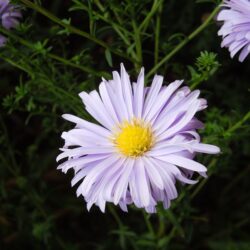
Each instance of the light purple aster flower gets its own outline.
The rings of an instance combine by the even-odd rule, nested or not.
[[[182,183],[193,184],[198,181],[190,179],[195,171],[206,178],[206,167],[192,159],[199,153],[217,154],[221,150],[216,146],[200,143],[200,137],[196,130],[202,128],[203,124],[195,117],[195,113],[208,107],[206,100],[199,98],[200,90],[191,91],[187,86],[179,88],[183,81],[175,81],[167,86],[163,86],[163,77],[158,75],[154,77],[151,87],[144,87],[144,69],[142,68],[136,83],[131,84],[129,77],[123,65],[121,65],[121,73],[113,72],[113,79],[109,81],[102,79],[99,88],[99,92],[95,90],[89,93],[83,92],[79,94],[88,112],[99,124],[92,123],[70,114],[64,114],[63,118],[76,124],[75,128],[61,134],[65,144],[56,160],[68,159],[57,167],[65,173],[72,168],[75,174],[72,180],[72,186],[80,182],[77,191],[77,196],[81,195],[86,199],[88,211],[95,203],[104,213],[106,202],[111,202],[120,206],[122,210],[127,211],[127,205],[132,203],[139,208],[143,208],[150,213],[156,212],[156,204],[161,201],[166,209],[170,206],[170,201],[178,196],[175,185],[177,180]]]
[[[237,52],[240,52],[239,59],[240,62],[244,61],[250,51],[250,0],[227,0],[221,5],[224,7],[220,12],[217,17],[217,21],[223,21],[224,23],[220,30],[219,29],[218,35],[222,36],[223,40],[221,46],[229,49],[231,57],[234,57]]]
[[[17,7],[11,4],[9,0],[0,0],[0,23],[5,29],[9,30],[9,29],[17,27],[19,23],[18,19],[22,17],[21,13],[17,8]],[[6,38],[4,36],[0,35],[0,47],[4,46],[6,42]]]

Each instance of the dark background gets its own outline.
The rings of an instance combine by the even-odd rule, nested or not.
[[[111,204],[104,215],[95,206],[88,213],[83,198],[76,198],[75,189],[70,187],[72,172],[65,175],[56,170],[57,165],[55,159],[63,143],[60,137],[62,131],[70,128],[70,124],[60,118],[63,113],[77,113],[82,116],[81,105],[77,95],[80,91],[93,89],[101,82],[99,77],[55,61],[48,57],[47,50],[65,58],[73,58],[73,63],[90,67],[96,71],[117,71],[122,60],[135,80],[138,72],[130,62],[113,55],[111,68],[104,55],[106,51],[94,43],[76,35],[68,34],[57,25],[32,9],[23,8],[24,15],[21,28],[13,32],[31,43],[35,48],[28,48],[14,38],[10,38],[8,45],[0,50],[1,101],[0,155],[0,249],[153,249],[204,249],[219,250],[250,249],[249,213],[250,209],[249,188],[250,159],[249,124],[248,120],[238,124],[249,110],[249,84],[250,58],[246,59],[244,63],[239,63],[237,59],[231,59],[227,50],[220,48],[221,39],[216,35],[220,25],[214,22],[167,63],[162,66],[158,72],[164,75],[166,82],[185,78],[188,84],[192,80],[187,66],[192,65],[195,69],[195,62],[201,51],[207,50],[218,54],[217,59],[221,66],[214,75],[199,85],[203,97],[208,99],[209,109],[199,116],[206,124],[206,129],[201,132],[206,141],[219,145],[223,153],[217,157],[200,157],[199,160],[208,165],[212,162],[209,177],[203,187],[194,196],[195,188],[179,187],[183,199],[174,201],[169,213],[161,211],[149,218],[138,209],[131,207],[128,213],[124,213]],[[170,0],[163,3],[161,18],[160,47],[160,58],[169,53],[182,37],[190,33],[205,20],[214,7],[212,3],[199,3],[183,0]],[[89,33],[89,15],[84,11],[67,12],[73,1],[42,1],[43,6],[61,19],[71,17],[71,24]],[[111,28],[99,19],[94,20],[95,36],[126,53],[125,47]],[[144,64],[147,72],[154,64],[153,56],[154,38],[150,35],[154,30],[155,24],[153,18],[142,44]],[[133,15],[125,7],[132,3],[106,0],[104,4],[107,9],[114,7],[125,23]],[[153,1],[137,1],[133,2],[138,12],[136,16],[138,23],[149,11]],[[146,223],[150,221],[155,233],[151,233]],[[42,43],[48,38],[46,45],[39,48],[38,41]]]

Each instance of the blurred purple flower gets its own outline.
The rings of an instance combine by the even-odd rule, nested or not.
[[[22,17],[21,13],[17,8],[17,7],[11,4],[9,0],[0,0],[0,23],[5,29],[9,30],[9,29],[17,27],[17,26],[19,23],[18,19]],[[6,42],[6,38],[4,36],[0,35],[0,47],[4,46]]]
[[[6,44],[7,40],[6,37],[5,37],[0,34],[0,47],[2,47]]]
[[[136,83],[131,84],[129,77],[123,65],[121,65],[121,73],[113,72],[113,79],[108,81],[103,78],[99,88],[99,93],[95,90],[89,93],[83,92],[79,94],[88,112],[100,125],[92,123],[70,114],[64,114],[63,118],[76,124],[75,128],[61,134],[66,143],[62,149],[62,153],[57,157],[57,161],[66,158],[68,159],[57,167],[65,173],[71,168],[76,172],[71,185],[81,182],[77,190],[77,196],[81,195],[86,199],[88,211],[95,203],[104,213],[106,202],[111,202],[120,206],[122,210],[127,211],[127,205],[134,203],[137,208],[144,208],[149,213],[155,213],[157,202],[162,202],[166,210],[170,205],[170,201],[178,196],[175,185],[177,180],[182,183],[195,184],[197,180],[191,180],[194,171],[206,178],[207,168],[193,159],[197,153],[217,154],[221,150],[216,146],[201,143],[199,135],[196,130],[202,128],[203,124],[195,117],[196,112],[205,109],[207,105],[206,99],[199,99],[200,90],[191,91],[187,86],[179,88],[183,81],[175,81],[167,86],[163,86],[163,77],[158,75],[155,76],[151,87],[144,87],[144,69],[142,68]]]
[[[222,36],[223,40],[221,44],[222,47],[226,47],[229,49],[231,57],[234,57],[237,52],[240,52],[239,59],[240,62],[243,62],[249,53],[250,51],[250,0],[225,0],[221,7],[223,7],[217,17],[217,21],[223,21],[224,23],[218,33],[218,35]]]

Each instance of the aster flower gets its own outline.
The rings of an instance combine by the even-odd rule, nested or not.
[[[11,4],[9,0],[0,0],[0,23],[5,29],[9,30],[9,29],[17,27],[19,23],[18,19],[22,17],[21,13],[17,8],[17,7]],[[0,34],[0,47],[4,46],[6,42],[6,38]]]
[[[95,90],[89,93],[83,92],[79,94],[88,112],[99,124],[92,123],[70,114],[64,114],[63,118],[76,124],[75,128],[61,134],[65,144],[56,160],[67,159],[57,167],[65,173],[72,168],[75,174],[72,180],[72,186],[80,182],[77,191],[78,196],[82,195],[86,199],[88,211],[94,203],[104,212],[107,201],[120,206],[122,210],[127,211],[127,205],[132,204],[139,208],[143,208],[150,213],[156,212],[156,204],[161,201],[166,209],[170,206],[170,201],[176,198],[178,194],[175,185],[177,180],[182,183],[193,184],[197,182],[191,178],[195,172],[205,177],[207,168],[193,159],[197,153],[216,154],[220,151],[218,147],[200,142],[200,137],[196,130],[202,128],[203,124],[195,117],[195,113],[208,107],[206,100],[199,98],[200,91],[196,90],[192,92],[186,86],[179,88],[184,81],[177,80],[167,86],[163,86],[163,76],[155,75],[151,87],[144,87],[144,69],[142,68],[136,83],[131,84],[129,77],[123,65],[121,65],[121,73],[113,72],[113,79],[109,81],[102,79],[99,88],[99,93]]]
[[[222,47],[226,47],[229,49],[231,57],[234,57],[240,51],[239,60],[242,63],[250,52],[250,0],[227,0],[221,5],[224,7],[220,12],[217,17],[217,21],[223,21],[224,23],[220,30],[219,29],[218,35],[222,36],[223,40],[221,44]]]

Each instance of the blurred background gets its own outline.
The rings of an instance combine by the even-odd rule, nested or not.
[[[211,23],[182,49],[169,60],[153,72],[164,75],[166,84],[176,79],[184,79],[187,85],[200,89],[203,97],[208,99],[209,108],[198,116],[207,126],[201,133],[205,142],[221,146],[222,154],[218,156],[197,156],[198,160],[209,167],[209,178],[201,181],[193,187],[178,186],[180,197],[172,203],[171,208],[165,212],[159,204],[159,213],[150,216],[132,206],[126,214],[113,205],[109,205],[104,215],[95,206],[88,213],[83,198],[78,198],[70,184],[73,172],[66,175],[56,170],[57,164],[55,159],[63,142],[59,134],[73,126],[61,118],[62,113],[72,113],[88,119],[77,93],[84,90],[89,91],[97,88],[102,75],[108,79],[112,70],[119,70],[119,62],[123,62],[135,81],[141,65],[148,72],[156,65],[193,31],[204,23],[219,2],[215,1],[169,0],[142,0],[125,1],[109,0],[52,0],[36,1],[20,0],[13,2],[22,8],[23,17],[19,27],[4,35],[9,38],[7,45],[0,49],[0,200],[0,249],[65,249],[69,250],[86,249],[117,249],[222,250],[250,250],[250,206],[249,187],[250,169],[249,86],[250,57],[240,64],[236,58],[232,60],[227,50],[220,48],[221,39],[216,35],[220,25],[213,18]],[[153,78],[150,74],[147,84]]]

